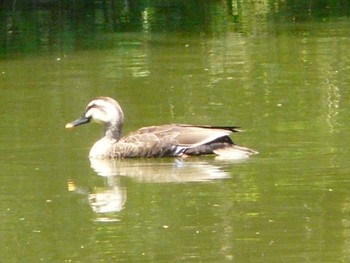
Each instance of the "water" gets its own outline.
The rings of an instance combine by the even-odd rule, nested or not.
[[[0,206],[0,255],[4,262],[250,262],[349,261],[349,168],[348,164],[349,152],[347,99],[349,95],[349,55],[350,35],[347,18],[330,21],[314,21],[294,23],[261,23],[254,32],[229,30],[210,35],[169,32],[101,33],[89,49],[39,49],[38,53],[10,54],[0,62],[1,117],[0,132],[1,141]],[[258,150],[260,154],[246,161],[221,160],[213,157],[193,158],[182,160],[168,159],[130,160],[91,164],[87,157],[90,147],[101,135],[101,127],[91,124],[67,131],[64,125],[82,114],[87,103],[93,98],[101,95],[111,96],[119,101],[126,116],[125,133],[146,125],[169,123],[185,123],[242,126],[246,131],[234,136],[235,143]]]

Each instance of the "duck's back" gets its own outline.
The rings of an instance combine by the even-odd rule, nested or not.
[[[235,127],[223,127],[201,126],[197,126],[182,124],[170,124],[166,125],[145,127],[128,134],[119,141],[114,144],[111,157],[121,158],[134,157],[151,157],[180,156],[184,154],[193,155],[212,154],[214,150],[229,145],[233,145],[232,141],[228,136],[230,133],[238,131]]]

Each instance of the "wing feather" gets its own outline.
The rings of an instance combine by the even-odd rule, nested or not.
[[[238,132],[237,127],[233,127],[205,126],[195,126],[183,124],[173,124],[167,125],[145,127],[140,129],[135,132],[129,134],[121,140],[130,142],[131,141],[143,142],[163,140],[170,140],[173,144],[175,139],[178,145],[186,147],[194,147],[208,143],[221,137],[227,136],[233,132]]]

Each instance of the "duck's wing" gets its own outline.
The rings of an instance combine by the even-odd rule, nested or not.
[[[211,142],[223,139],[227,143],[233,144],[232,140],[228,136],[233,132],[237,132],[239,131],[237,127],[233,127],[223,126],[225,127],[217,126],[197,126],[182,124],[174,125],[173,130],[179,132],[176,138],[178,142],[178,145],[189,148],[192,148],[207,144]]]
[[[171,125],[152,126],[142,128],[125,136],[115,145],[115,155],[118,157],[153,157],[170,156],[179,156],[185,153],[191,155],[211,154],[217,149],[230,145],[235,145],[228,136],[230,133],[239,131],[237,127],[197,126],[182,124],[169,124]]]
[[[164,134],[161,136],[151,132],[147,133],[143,132],[141,133],[137,131],[128,134],[115,144],[113,152],[114,156],[113,157],[129,158],[130,157],[157,157],[174,156],[173,145],[176,145],[173,134]]]

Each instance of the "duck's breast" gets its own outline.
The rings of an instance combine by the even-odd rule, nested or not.
[[[90,151],[89,156],[89,158],[104,159],[108,158],[112,158],[113,152],[113,146],[115,143],[116,142],[105,138],[102,138],[94,144]]]

